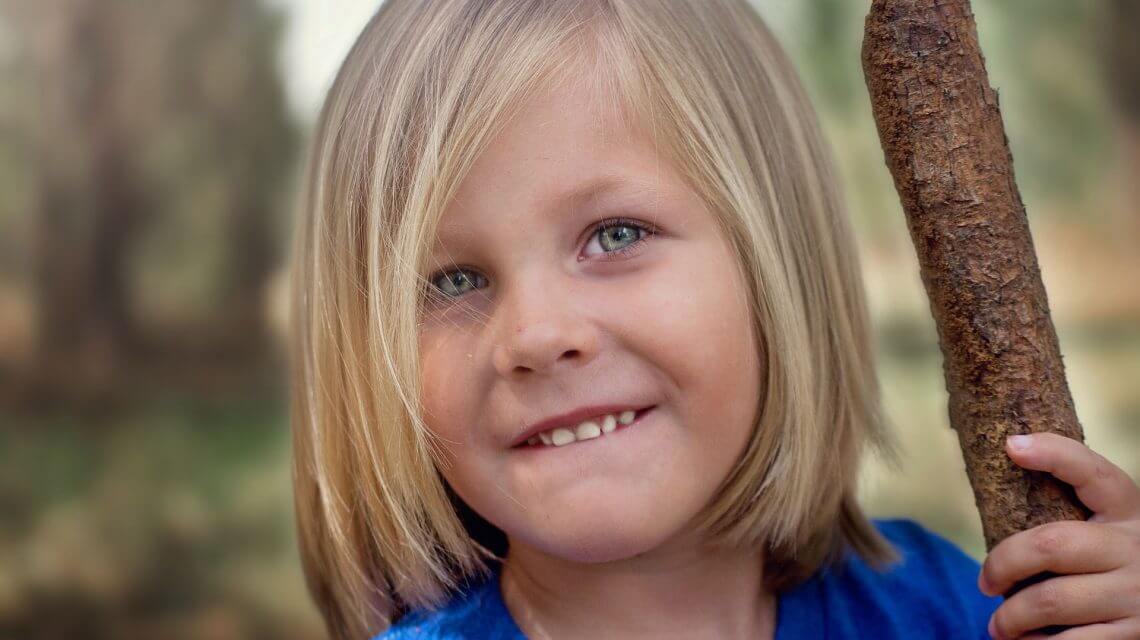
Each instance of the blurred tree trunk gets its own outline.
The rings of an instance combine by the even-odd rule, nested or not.
[[[228,267],[230,281],[225,293],[222,307],[226,312],[217,316],[217,337],[231,358],[246,360],[257,359],[269,348],[265,287],[277,258],[271,235],[270,212],[267,203],[248,187],[236,183],[232,213],[227,223]]]
[[[1130,162],[1139,179],[1130,181],[1135,192],[1135,201],[1140,201],[1140,145],[1140,42],[1135,35],[1140,26],[1140,3],[1135,0],[1113,0],[1108,9],[1109,38],[1108,57],[1109,82],[1119,112],[1123,117],[1125,127],[1129,130],[1124,138],[1126,146],[1124,156]]]
[[[285,20],[259,0],[153,3],[130,0],[0,0],[0,7],[18,32],[37,87],[35,106],[28,114],[35,197],[28,211],[30,283],[36,339],[30,372],[20,378],[51,396],[102,396],[133,373],[131,365],[156,365],[151,371],[177,373],[196,362],[214,371],[264,365],[269,339],[264,290],[280,257],[281,229],[288,218],[281,212],[297,137],[287,108],[277,55]]]
[[[125,260],[139,213],[139,199],[129,177],[129,144],[119,110],[116,66],[107,26],[115,18],[106,6],[92,0],[67,0],[37,4],[32,22],[38,31],[31,50],[39,84],[40,106],[35,154],[38,167],[38,205],[33,214],[31,253],[36,331],[36,370],[32,377],[35,385],[66,392],[97,389],[112,382],[133,341],[134,330],[128,311],[128,298],[125,283]]]
[[[284,23],[266,16],[256,3],[238,0],[215,4],[215,21],[229,24],[228,33],[218,35],[223,47],[235,47],[231,54],[246,59],[242,68],[231,71],[229,84],[244,88],[238,99],[205,101],[203,107],[212,112],[219,149],[223,150],[230,206],[225,223],[227,243],[225,268],[228,278],[221,295],[221,307],[227,312],[216,316],[216,333],[229,357],[258,361],[270,346],[266,286],[280,258],[274,230],[275,207],[281,202],[269,196],[278,190],[284,166],[288,166],[296,141],[284,106],[286,102],[274,56]]]
[[[1110,81],[1115,100],[1122,114],[1135,126],[1140,126],[1140,41],[1136,37],[1136,29],[1140,27],[1140,4],[1134,0],[1112,0],[1109,6],[1109,17],[1108,22],[1110,30],[1108,57]]]
[[[1140,25],[1140,3],[1135,0],[1113,0],[1109,3],[1107,24],[1109,31],[1107,54],[1108,79],[1111,91],[1125,130],[1119,141],[1124,147],[1121,155],[1135,175],[1135,179],[1127,181],[1132,193],[1126,194],[1131,206],[1126,206],[1126,210],[1140,211],[1136,203],[1140,202],[1140,43],[1135,34]]]

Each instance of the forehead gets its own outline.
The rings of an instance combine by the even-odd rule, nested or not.
[[[660,195],[662,186],[656,178],[615,171],[602,171],[571,183],[553,187],[537,197],[538,209],[552,213],[568,213],[581,209],[592,209],[612,201],[633,198],[651,198]],[[441,236],[448,230],[462,230],[465,223],[456,216],[445,216],[440,225]],[[461,211],[463,207],[452,207],[456,211]]]
[[[660,185],[647,181],[643,177],[621,172],[603,172],[562,189],[555,190],[542,199],[548,208],[576,208],[589,207],[612,197],[626,195],[641,195],[657,192]]]
[[[490,233],[507,231],[493,226],[498,223],[517,224],[569,220],[579,211],[596,211],[614,202],[651,201],[660,197],[677,178],[659,155],[656,143],[639,124],[626,117],[621,101],[585,74],[575,73],[532,94],[481,151],[443,213],[436,235],[436,244],[464,243],[480,230]]]

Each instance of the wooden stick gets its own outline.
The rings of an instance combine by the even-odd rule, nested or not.
[[[1045,473],[1025,470],[1012,463],[1003,446],[1008,435],[1050,431],[1084,441],[1070,395],[1023,204],[1016,184],[996,93],[989,85],[969,0],[874,0],[866,21],[862,55],[864,72],[883,149],[904,209],[938,332],[949,399],[950,425],[956,430],[981,519],[987,551],[1009,535],[1050,521],[1087,519],[1091,514],[1077,499],[1070,486]]]

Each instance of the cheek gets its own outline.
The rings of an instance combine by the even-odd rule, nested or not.
[[[434,339],[430,336],[420,342],[421,372],[421,400],[425,413],[424,418],[430,430],[447,441],[449,445],[465,445],[468,439],[467,428],[469,421],[465,417],[469,401],[464,392],[474,387],[469,379],[472,370],[471,363],[466,357],[466,351],[447,340]]]
[[[482,484],[477,481],[485,471],[479,468],[479,456],[463,455],[473,444],[473,436],[471,432],[473,399],[469,393],[475,383],[470,379],[473,368],[466,354],[470,351],[462,345],[449,345],[446,340],[421,349],[421,399],[425,414],[424,419],[430,432],[438,437],[438,456],[436,463],[441,474],[461,498],[469,504],[481,504],[478,495],[472,496],[471,491]]]
[[[733,461],[746,446],[760,403],[761,364],[755,340],[746,287],[736,270],[735,258],[709,246],[708,251],[691,254],[691,260],[677,266],[670,277],[652,285],[656,290],[651,294],[661,302],[656,310],[642,310],[641,317],[650,318],[658,366],[670,377],[678,392],[677,405],[692,436],[702,443],[716,443],[714,449],[703,449],[721,464]]]
[[[678,252],[650,278],[642,280],[621,306],[625,309],[627,330],[633,338],[682,389],[703,390],[720,397],[712,398],[702,393],[703,401],[722,401],[743,392],[755,394],[759,384],[758,361],[746,288],[736,271],[734,259],[725,249],[710,242],[683,254]]]

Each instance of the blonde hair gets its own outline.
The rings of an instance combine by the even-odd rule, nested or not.
[[[624,118],[645,128],[719,219],[739,258],[748,286],[763,370],[761,402],[751,443],[695,523],[713,546],[764,549],[769,589],[793,586],[850,548],[877,567],[895,558],[894,553],[855,502],[858,462],[867,444],[896,462],[895,447],[883,423],[858,259],[830,160],[812,108],[788,59],[757,13],[743,0],[387,0],[361,33],[336,77],[320,115],[306,176],[293,256],[292,403],[295,504],[303,564],[310,589],[334,638],[358,638],[381,631],[409,608],[437,608],[467,580],[488,576],[488,562],[503,553],[504,533],[467,512],[437,471],[438,445],[424,422],[420,401],[417,336],[422,273],[438,219],[474,160],[527,97],[581,65],[619,101]]]

